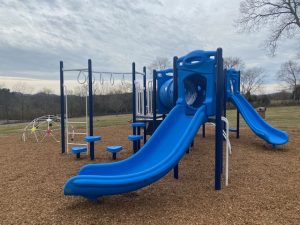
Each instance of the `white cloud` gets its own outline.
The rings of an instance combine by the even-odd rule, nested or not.
[[[220,0],[203,1],[185,0],[154,0],[148,1],[138,0],[66,1],[62,0],[50,1],[8,1],[0,0],[0,76],[18,76],[48,80],[59,80],[59,60],[64,59],[66,67],[71,68],[86,67],[88,58],[92,58],[94,68],[99,70],[130,71],[132,61],[136,61],[138,68],[150,64],[152,60],[158,56],[171,57],[175,55],[181,56],[194,49],[212,50],[223,46],[225,56],[237,56],[243,59],[247,65],[263,67],[269,76],[268,82],[274,83],[274,75],[282,62],[294,56],[295,41],[286,41],[279,50],[279,55],[271,59],[260,46],[266,36],[266,32],[247,34],[236,33],[233,22],[239,15],[239,0],[224,1]],[[66,77],[72,79],[71,74]]]

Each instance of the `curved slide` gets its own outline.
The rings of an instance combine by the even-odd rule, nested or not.
[[[201,125],[207,121],[206,110],[206,106],[201,106],[193,116],[185,114],[185,105],[177,104],[158,128],[147,143],[135,154],[128,158],[118,162],[103,164],[93,164],[87,165],[81,168],[77,176],[70,178],[67,182],[64,189],[64,194],[69,195],[82,196],[94,201],[99,197],[106,195],[111,195],[124,193],[136,190],[146,186],[158,180],[167,174],[178,163],[185,153]]]
[[[236,93],[230,96],[230,98],[231,102],[235,105],[252,131],[258,136],[263,139],[270,144],[275,145],[280,145],[284,144],[288,142],[288,134],[285,132],[281,130],[275,128],[271,126],[264,120],[261,117],[252,106],[243,96],[238,93]]]

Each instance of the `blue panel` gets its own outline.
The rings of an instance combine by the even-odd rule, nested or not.
[[[212,116],[215,115],[215,108],[216,76],[215,72],[216,60],[216,51],[208,51],[196,50],[178,59],[178,101],[185,103],[187,107],[187,113],[193,114],[197,109],[201,105],[206,105],[207,113],[208,116]]]
[[[157,93],[158,91],[157,100],[157,105],[158,113],[162,114],[166,114],[170,112],[170,110],[174,107],[173,98],[173,69],[165,69],[167,70],[163,70],[157,71]]]

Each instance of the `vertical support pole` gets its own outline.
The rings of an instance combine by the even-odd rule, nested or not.
[[[60,104],[61,122],[61,153],[65,153],[65,121],[64,117],[65,111],[65,107],[64,90],[64,78],[63,65],[63,61],[60,61]]]
[[[173,59],[173,86],[174,84],[173,91],[173,103],[175,107],[178,97],[178,77],[177,64],[178,58],[176,55]]]
[[[136,78],[135,63],[134,61],[132,64],[132,122],[135,123],[136,121],[136,90],[136,86],[135,82]],[[137,150],[137,146],[136,141],[133,141],[133,152],[135,153]],[[136,135],[136,129],[137,128],[133,127],[133,135]]]
[[[202,137],[205,138],[206,137],[206,133],[205,122],[202,126]]]
[[[92,62],[90,58],[88,61],[88,83],[89,97],[88,101],[89,100],[89,136],[93,136],[93,91],[92,87],[93,83],[92,70]],[[93,160],[94,160],[94,142],[90,142],[90,159]]]
[[[157,97],[156,94],[157,96],[156,85],[157,75],[157,71],[155,70],[153,70],[153,93],[152,97],[153,97],[152,103],[153,109],[153,133],[156,130],[157,126],[157,109],[156,111],[157,105],[156,107],[157,100],[156,102]]]
[[[175,107],[178,97],[178,74],[177,65],[178,57],[176,56],[174,57],[173,58],[173,104]],[[173,174],[175,179],[178,179],[179,177],[179,164],[177,164],[173,169]],[[186,152],[188,153],[189,151],[189,147]]]
[[[173,172],[174,170],[174,177],[175,179],[179,179],[179,164],[178,164],[174,167]]]
[[[135,62],[133,62],[132,65],[132,122],[136,122],[136,90],[135,81],[136,77],[134,76],[136,76],[135,71]]]
[[[240,135],[240,114],[237,108],[237,114],[236,118],[237,116],[237,121],[236,134],[236,138],[239,139]],[[238,85],[237,83],[238,88],[238,92],[240,92],[240,70],[238,73]]]
[[[223,87],[224,87],[223,82],[224,82],[223,75],[223,68],[222,49],[220,48],[217,49],[217,54],[216,58],[217,62],[216,81],[216,114],[215,141],[215,190],[221,190],[221,183],[222,163],[223,141],[223,130],[221,116],[222,118],[223,100],[223,92],[224,94]]]
[[[144,116],[146,116],[146,104],[149,104],[147,103],[146,86],[146,78],[147,80],[146,74],[147,70],[146,72],[146,68],[144,65],[143,70],[144,75],[143,78],[143,90],[144,106]],[[144,134],[143,132],[144,140],[144,144],[146,143],[147,139],[145,128],[144,129]]]
[[[223,83],[224,86],[223,91],[224,89],[223,97],[224,95],[223,104],[223,114],[225,118],[227,114],[226,108],[227,98],[227,75],[226,77],[227,73],[227,71],[228,70],[224,69],[223,75],[224,79],[223,77],[224,81],[224,85]],[[226,123],[224,123],[224,130],[226,133]]]

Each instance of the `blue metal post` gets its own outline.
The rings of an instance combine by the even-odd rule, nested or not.
[[[144,107],[144,116],[146,116],[146,106],[147,102],[146,91],[146,68],[144,65],[143,70],[144,75],[143,78],[143,91]],[[146,143],[147,139],[145,128],[144,126],[144,144]]]
[[[135,63],[133,61],[132,66],[132,121],[133,123],[136,122],[136,87],[135,83],[136,77],[135,67]],[[137,150],[137,145],[136,141],[133,141],[133,152],[135,153]],[[133,135],[136,135],[136,129],[137,128],[133,127]]]
[[[61,153],[65,153],[65,121],[64,117],[65,111],[65,107],[64,90],[64,80],[63,65],[63,61],[60,61],[60,104],[61,122]]]
[[[227,75],[227,71],[225,68],[223,73],[224,75],[223,77],[224,81],[223,86],[224,84],[224,91],[223,96],[224,94],[223,107],[223,114],[225,118],[227,114],[226,108],[227,104],[227,95],[226,91],[227,92],[226,88],[227,82],[227,78],[226,73]],[[226,133],[226,125],[224,122],[224,130]]]
[[[93,136],[93,91],[92,87],[93,83],[92,72],[92,62],[90,58],[88,61],[88,81],[89,99],[88,97],[89,102],[88,107],[89,105],[89,136]],[[93,160],[94,160],[94,142],[90,142],[90,159]]]
[[[178,98],[178,75],[177,64],[178,58],[176,55],[173,59],[173,90],[173,103],[175,106]],[[173,169],[173,174],[175,179],[179,179],[179,164],[177,164]],[[189,148],[187,151],[188,154],[189,150]]]
[[[239,139],[240,135],[240,114],[237,108],[237,123],[236,134],[236,138]],[[240,71],[237,73],[239,73],[238,76],[238,90],[240,93]]]
[[[157,126],[156,122],[157,118],[156,108],[158,107],[156,106],[157,100],[157,95],[156,97],[157,93],[156,88],[157,72],[156,70],[153,70],[153,92],[152,97],[153,97],[152,101],[153,113],[153,133],[156,129],[156,125]]]
[[[174,170],[174,177],[175,179],[179,179],[179,164],[178,164],[174,167],[173,172]]]
[[[177,65],[178,57],[175,56],[173,59],[173,86],[174,84],[173,91],[173,103],[175,106],[178,98],[178,76]]]
[[[218,47],[217,52],[217,59],[216,90],[216,119],[215,124],[216,122],[215,133],[215,190],[221,190],[221,182],[222,164],[223,142],[223,130],[221,116],[222,118],[223,100],[223,92],[224,94],[223,87],[224,87],[223,82],[224,82],[223,75],[223,68],[222,49]]]

